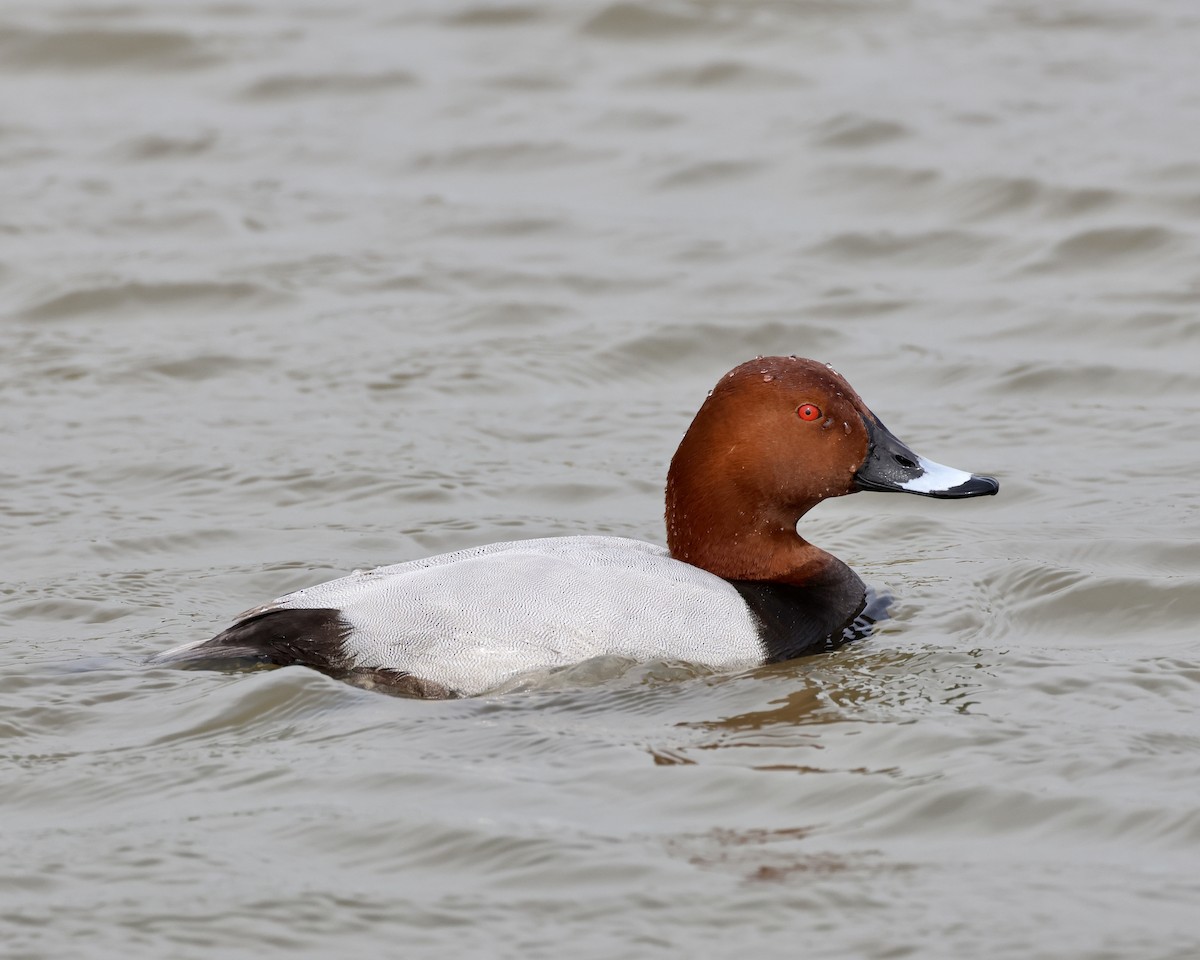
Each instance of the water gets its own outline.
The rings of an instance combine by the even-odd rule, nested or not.
[[[1194,429],[1200,407],[1200,105],[1193,80],[1200,19],[1192,3],[712,2],[122,4],[11,0],[0,13],[0,532],[3,541],[0,933],[12,958],[381,955],[579,957],[816,953],[824,957],[1179,958],[1198,956],[1200,532]],[[144,668],[146,655],[222,628],[239,609],[348,570],[513,537],[598,532],[661,541],[662,483],[671,452],[707,389],[737,361],[776,352],[834,363],[890,427],[924,457],[1001,477],[999,498],[952,503],[865,494],[821,506],[803,530],[897,597],[896,617],[868,641],[832,654],[729,677],[671,665],[607,665],[501,696],[441,704],[388,698],[297,669],[224,676]]]

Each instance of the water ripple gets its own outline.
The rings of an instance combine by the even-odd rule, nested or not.
[[[280,297],[277,292],[259,284],[247,282],[162,282],[148,283],[132,281],[113,286],[106,285],[68,291],[51,297],[24,309],[20,316],[30,320],[60,320],[92,315],[98,312],[128,312],[161,309],[208,309],[273,301]]]
[[[212,65],[223,59],[210,44],[202,42],[188,33],[162,30],[118,29],[73,29],[41,30],[0,27],[0,63],[7,69],[84,71],[129,68],[149,71],[193,69]]]
[[[248,100],[276,101],[318,96],[360,96],[414,86],[418,81],[416,76],[406,71],[389,71],[380,73],[302,74],[291,74],[268,76],[255,81],[243,90],[241,96]]]

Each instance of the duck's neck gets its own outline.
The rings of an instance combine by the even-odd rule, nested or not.
[[[812,504],[786,508],[739,502],[735,491],[723,490],[718,484],[695,484],[675,474],[674,465],[667,482],[666,509],[667,544],[672,556],[729,580],[767,581],[805,586],[857,578],[847,565],[834,556],[804,540],[796,531],[796,523]]]

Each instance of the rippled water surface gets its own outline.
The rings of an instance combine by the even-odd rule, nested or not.
[[[1200,544],[1196,424],[1200,410],[1200,10],[1189,0],[1056,3],[859,0],[616,2],[105,3],[11,0],[0,8],[0,553],[4,557],[0,643],[0,936],[10,957],[699,956],[1186,958],[1200,956]],[[896,617],[870,639],[834,654],[729,676],[675,664],[596,665],[476,701],[418,702],[361,691],[299,668],[231,675],[145,668],[148,654],[222,628],[239,609],[348,570],[503,539],[596,531],[661,541],[662,483],[670,454],[706,391],[735,362],[775,352],[833,361],[895,432],[928,457],[1002,478],[999,498],[951,503],[867,494],[825,504],[803,521],[806,534],[897,595]]]

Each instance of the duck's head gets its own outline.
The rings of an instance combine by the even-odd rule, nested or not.
[[[951,499],[996,494],[1000,486],[995,479],[944,466],[916,454],[885,427],[843,377],[826,364],[797,357],[767,357],[743,363],[723,376],[701,407],[672,460],[667,483],[667,535],[671,554],[727,577],[772,576],[791,542],[802,543],[794,528],[799,518],[821,500],[864,490],[912,493],[924,496]]]

